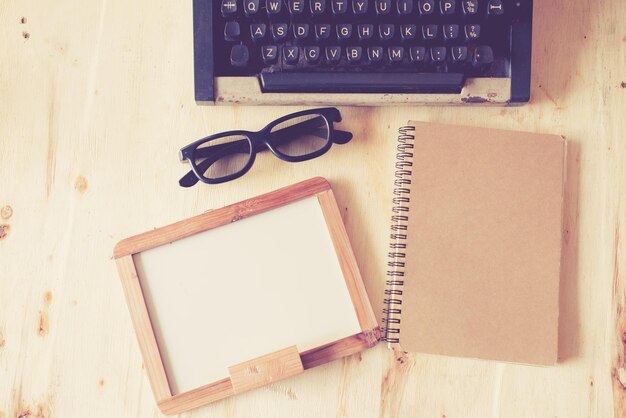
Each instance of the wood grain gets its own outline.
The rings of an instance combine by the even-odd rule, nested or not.
[[[117,258],[136,253],[184,238],[197,233],[208,230],[246,218],[329,189],[330,185],[324,178],[317,177],[267,193],[263,195],[237,203],[200,215],[187,219],[122,240],[114,247],[114,257]]]
[[[624,356],[623,332],[626,252],[626,136],[622,115],[626,114],[626,4],[620,0],[574,1],[535,1],[531,104],[517,108],[479,107],[341,107],[343,122],[336,125],[355,134],[353,140],[312,161],[292,165],[261,152],[249,173],[232,183],[181,189],[176,182],[189,168],[178,163],[177,150],[196,139],[228,129],[259,129],[270,121],[301,107],[195,106],[193,95],[191,2],[123,2],[112,0],[46,2],[24,0],[0,2],[0,207],[11,206],[13,216],[0,222],[0,228],[9,231],[0,241],[0,416],[126,418],[162,416],[154,401],[110,249],[124,237],[246,199],[318,175],[330,180],[375,314],[382,316],[396,130],[409,119],[565,135],[569,147],[559,341],[559,365],[542,368],[422,355],[395,355],[381,344],[365,352],[312,369],[299,376],[182,414],[186,418],[302,417],[417,418],[527,418],[622,418],[626,407],[626,390],[619,380]],[[38,325],[43,318],[48,331],[41,336]]]
[[[345,278],[347,287],[353,304],[355,307],[358,320],[363,332],[370,332],[378,327],[378,323],[372,308],[357,265],[333,192],[329,189],[317,195],[337,255],[341,269]]]
[[[352,355],[359,353],[374,346],[379,335],[378,330],[374,330],[370,333],[363,333],[354,335],[314,349],[308,350],[299,354],[302,367],[306,370]],[[214,402],[230,397],[236,394],[230,377],[181,394],[177,394],[169,398],[158,401],[158,406],[162,413],[169,415],[178,414]],[[242,393],[241,389],[236,393]]]
[[[126,298],[129,311],[135,327],[135,331],[149,380],[156,400],[159,401],[171,397],[171,392],[159,350],[143,295],[138,275],[131,254],[116,260],[116,263]]]
[[[232,386],[235,394],[241,393],[302,373],[304,370],[299,352],[295,345],[273,353],[232,366],[228,368]]]
[[[194,408],[232,396],[235,394],[232,384],[231,379],[227,378],[199,388],[179,394],[174,395],[170,398],[158,401],[158,406],[161,412],[167,415],[179,414]]]
[[[374,330],[348,337],[333,343],[306,351],[301,354],[303,364],[305,370],[339,359],[343,357],[359,353],[374,346],[380,336],[379,329]]]

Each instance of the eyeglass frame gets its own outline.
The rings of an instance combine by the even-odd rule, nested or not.
[[[278,159],[289,162],[301,162],[316,158],[326,153],[331,147],[333,143],[344,144],[352,140],[352,133],[335,129],[333,124],[342,120],[340,112],[337,108],[330,107],[305,110],[283,116],[269,123],[259,131],[235,130],[222,132],[202,138],[180,149],[179,158],[181,162],[189,162],[192,169],[179,180],[179,184],[183,187],[192,187],[199,181],[208,184],[218,184],[230,181],[245,175],[254,164],[257,152],[261,152],[268,148]],[[328,137],[323,147],[311,153],[298,156],[289,156],[277,150],[271,142],[272,138],[272,128],[288,120],[307,115],[318,115],[324,118],[328,131]],[[249,161],[237,172],[213,179],[200,174],[195,159],[199,146],[213,140],[229,136],[241,136],[244,137],[232,143],[218,144],[211,147],[203,148],[207,150],[214,147],[233,146],[238,142],[246,140],[249,151]],[[291,129],[309,121],[305,121],[281,129],[275,133]]]

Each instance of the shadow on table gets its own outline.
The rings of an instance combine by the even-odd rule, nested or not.
[[[551,102],[557,107],[562,106],[567,96],[573,89],[569,84],[582,82],[580,78],[574,77],[584,60],[583,53],[587,45],[587,34],[592,31],[592,24],[598,14],[601,5],[597,2],[574,2],[562,0],[550,1],[540,1],[534,0],[532,68],[531,73],[531,103]],[[575,36],[571,31],[564,29],[572,26],[574,20],[576,29]]]
[[[580,314],[578,304],[578,260],[579,238],[579,188],[580,166],[580,143],[573,141],[568,141],[567,147],[567,177],[564,196],[564,212],[560,286],[559,305],[559,338],[558,358],[559,362],[563,362],[578,355],[580,350]]]

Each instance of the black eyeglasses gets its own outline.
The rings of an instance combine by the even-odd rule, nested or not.
[[[272,122],[257,132],[238,130],[225,132],[205,137],[186,146],[180,150],[180,162],[188,161],[193,169],[179,180],[180,187],[191,187],[199,181],[210,184],[216,184],[226,182],[244,175],[253,165],[256,153],[268,149],[277,157],[287,162],[299,162],[318,157],[327,152],[333,143],[344,144],[352,139],[352,133],[333,129],[333,123],[342,121],[339,110],[335,108],[321,108],[298,112],[284,116]]]

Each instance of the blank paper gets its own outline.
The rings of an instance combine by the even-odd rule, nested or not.
[[[227,367],[294,345],[302,352],[362,332],[359,324],[318,199],[314,196],[254,216],[133,255],[169,383],[173,394],[181,393],[229,377]]]

